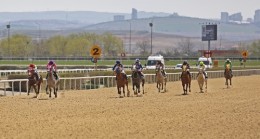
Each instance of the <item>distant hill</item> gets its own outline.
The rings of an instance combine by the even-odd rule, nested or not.
[[[13,34],[18,33],[27,34],[33,37],[39,36],[39,31],[42,38],[47,38],[53,35],[64,35],[72,33],[87,32],[106,32],[108,31],[112,33],[123,32],[122,34],[117,34],[122,36],[129,33],[131,23],[131,30],[146,33],[146,35],[151,31],[151,27],[149,25],[150,22],[153,22],[153,32],[160,34],[167,34],[172,35],[193,37],[200,38],[201,36],[201,28],[202,24],[209,23],[218,23],[218,37],[224,40],[237,41],[255,40],[260,38],[260,27],[253,24],[220,23],[220,22],[216,20],[202,19],[198,18],[186,17],[175,15],[168,13],[160,13],[146,12],[138,11],[138,19],[134,20],[129,20],[131,15],[130,13],[108,13],[104,12],[82,11],[47,11],[45,12],[0,12],[0,38],[4,38],[6,35],[6,25],[10,23],[11,25],[11,33]],[[113,15],[124,15],[126,20],[120,21],[113,21]]]

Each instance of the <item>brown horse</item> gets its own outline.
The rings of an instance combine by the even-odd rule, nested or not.
[[[130,92],[128,88],[128,80],[125,78],[123,72],[122,74],[122,69],[123,68],[119,67],[114,71],[114,73],[116,76],[117,88],[120,99],[121,98],[125,97],[125,85],[127,88],[127,97],[131,96],[130,95]],[[123,88],[123,95],[121,92],[121,88]]]
[[[43,84],[43,79],[41,75],[40,74],[38,81],[36,77],[37,77],[37,72],[36,74],[35,70],[28,70],[28,90],[27,95],[29,95],[31,88],[32,87],[33,87],[36,94],[36,98],[38,97],[40,90],[42,82]]]
[[[137,71],[133,66],[132,75],[132,83],[134,94],[138,96],[142,96],[142,94],[140,94],[141,87],[140,85],[142,81],[142,91],[144,95],[144,84],[145,80],[141,78],[139,71]]]
[[[162,69],[158,66],[156,66],[156,71],[155,69],[156,75],[157,84],[158,92],[161,92],[159,91],[164,90],[165,93],[166,91],[166,86],[167,78],[165,77],[164,76],[162,72]]]
[[[49,93],[49,98],[51,98],[51,93],[53,88],[54,92],[55,98],[57,98],[57,94],[59,82],[59,79],[55,79],[54,74],[53,68],[49,68],[47,72],[47,77],[48,77],[46,81],[46,92],[48,95]],[[50,92],[48,93],[48,88]]]
[[[182,71],[183,69],[181,78],[184,94],[185,95],[187,95],[187,90],[189,87],[189,92],[191,92],[190,85],[191,87],[191,79],[188,73],[187,67],[188,66],[184,65],[183,64]]]
[[[225,86],[226,84],[228,89],[230,84],[231,87],[232,83],[232,76],[230,68],[230,64],[227,64],[225,69],[224,76],[226,80],[225,84]],[[229,83],[228,81],[229,79]]]
[[[203,73],[203,69],[201,68],[200,67],[199,72],[197,76],[197,80],[200,88],[200,92],[203,93],[204,93],[203,88],[205,82],[205,89],[207,89],[207,79],[206,79],[204,74]]]

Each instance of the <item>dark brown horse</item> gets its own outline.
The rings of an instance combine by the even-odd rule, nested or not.
[[[157,82],[156,80],[157,84],[158,92],[160,92],[160,90],[164,90],[165,93],[166,91],[166,85],[167,79],[164,75],[163,77],[162,69],[158,66],[156,66],[156,71],[155,69],[156,74],[156,78]]]
[[[32,86],[34,89],[36,94],[36,98],[38,97],[41,87],[42,82],[43,84],[43,79],[41,75],[40,74],[38,81],[37,78],[37,72],[36,74],[35,70],[28,70],[28,90],[27,95],[29,95],[31,88]]]
[[[140,74],[139,72],[141,71],[137,71],[133,66],[132,75],[132,83],[134,94],[138,96],[142,96],[142,94],[140,94],[141,87],[140,85],[142,81],[142,91],[144,95],[144,86],[145,80],[141,78]]]
[[[47,83],[46,87],[46,91],[47,95],[49,93],[49,98],[51,98],[51,93],[53,88],[54,92],[55,98],[57,98],[57,94],[59,82],[59,79],[55,79],[54,75],[54,71],[53,68],[49,68],[47,72],[47,78],[46,83]],[[49,92],[48,91],[49,88]]]
[[[224,75],[226,80],[225,84],[225,86],[226,84],[228,89],[230,84],[231,87],[232,83],[232,76],[230,68],[230,64],[227,64],[225,70]],[[229,79],[229,83],[228,81]]]
[[[121,98],[125,97],[125,85],[127,88],[127,97],[131,96],[130,95],[130,92],[128,88],[128,80],[127,80],[122,72],[122,68],[118,67],[119,68],[116,68],[115,72],[114,72],[116,76],[117,88],[120,99]],[[121,87],[123,90],[123,95],[121,92]]]
[[[184,94],[185,95],[187,95],[187,91],[189,87],[189,92],[191,92],[190,85],[191,87],[191,79],[188,73],[187,66],[185,65],[183,65],[182,71],[183,69],[181,78]]]

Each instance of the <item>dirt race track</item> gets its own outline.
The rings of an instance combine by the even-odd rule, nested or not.
[[[115,88],[107,88],[95,90],[60,92],[57,99],[49,99],[43,92],[39,99],[33,98],[34,94],[29,96],[23,95],[0,97],[0,138],[73,138],[132,138],[150,138],[158,138],[163,139],[167,138],[174,139],[183,138],[187,139],[194,138],[223,138],[230,139],[232,138],[239,139],[251,138],[260,139],[260,76],[247,76],[245,77],[233,77],[233,87],[226,89],[223,78],[215,79],[209,79],[208,84],[208,89],[206,93],[199,93],[198,85],[196,81],[192,81],[192,92],[188,95],[182,95],[182,89],[181,82],[168,82],[167,93],[158,93],[154,84],[145,85],[146,93],[143,97],[134,97],[131,89],[131,97],[119,98]]]

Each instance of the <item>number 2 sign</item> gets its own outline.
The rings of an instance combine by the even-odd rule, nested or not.
[[[95,58],[96,58],[100,57],[102,50],[98,45],[94,45],[91,47],[90,54]]]

